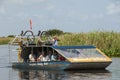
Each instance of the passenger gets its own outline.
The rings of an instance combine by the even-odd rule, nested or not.
[[[43,51],[42,54],[38,57],[37,61],[47,61],[45,55],[45,53]]]
[[[40,40],[42,39],[40,37],[37,43],[37,45],[42,46],[44,42],[45,41]]]
[[[48,51],[48,53],[46,57],[47,61],[51,61],[51,57],[52,53],[51,51]]]
[[[45,54],[44,53],[42,60],[40,61],[47,61]]]
[[[58,57],[59,57],[57,53],[55,53],[54,56],[55,60],[58,61]]]
[[[29,56],[29,60],[32,62],[36,61],[35,60],[35,57],[32,52]]]
[[[51,56],[51,61],[56,61],[56,57],[53,53]]]
[[[65,58],[61,55],[59,55],[59,61],[65,61]]]
[[[59,39],[55,36],[53,39],[53,46],[58,46],[58,43]]]
[[[39,57],[38,55],[37,61],[41,61],[42,58],[44,53],[40,53],[39,51]]]

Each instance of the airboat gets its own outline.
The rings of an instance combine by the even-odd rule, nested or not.
[[[46,31],[38,31],[38,34],[36,35],[30,30],[26,30],[28,31],[21,31],[21,34],[16,36],[13,40],[9,42],[10,47],[14,45],[16,45],[18,46],[17,51],[17,57],[16,55],[17,61],[12,61],[11,63],[13,68],[24,69],[34,69],[51,70],[81,70],[88,69],[86,70],[97,69],[106,69],[106,67],[110,65],[112,61],[109,57],[105,55],[102,51],[97,48],[97,47],[89,45],[77,46],[59,46],[53,46],[53,42],[51,42],[49,36]],[[57,56],[55,60],[43,61],[38,61],[35,59],[35,61],[31,61],[29,60],[29,56],[31,53],[32,52],[35,56],[37,59],[39,51],[40,52],[44,52],[45,55],[49,55],[47,53],[50,51],[52,51],[53,54]],[[38,41],[43,38],[41,37],[46,38],[44,37],[48,38],[45,40],[47,41],[41,42],[41,44],[38,44]],[[59,56],[62,56],[63,59],[61,60],[60,61]],[[32,41],[31,43],[27,41],[28,39]],[[12,54],[11,52],[10,54]]]

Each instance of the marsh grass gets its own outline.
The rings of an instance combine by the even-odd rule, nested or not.
[[[59,45],[69,45],[67,46],[72,45],[91,45],[95,46],[101,50],[107,55],[111,57],[120,57],[120,33],[118,32],[107,32],[105,31],[101,32],[95,31],[97,32],[82,33],[65,33],[61,35],[58,36],[58,37],[60,41],[59,40]],[[8,44],[8,42],[13,38],[5,37],[0,37],[0,44]]]
[[[60,42],[59,40],[59,45],[91,45],[95,46],[101,50],[106,54],[109,56],[120,57],[120,33],[116,32],[99,32],[95,31],[97,32],[82,33],[66,34],[59,36]]]

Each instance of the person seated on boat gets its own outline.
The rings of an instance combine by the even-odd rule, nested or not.
[[[58,42],[59,40],[55,35],[53,38],[53,46],[58,46]]]
[[[49,50],[46,56],[47,61],[51,61],[51,58],[52,52],[50,51]]]
[[[47,61],[46,58],[45,53],[43,51],[41,54],[37,59],[37,61]]]
[[[34,56],[33,51],[29,56],[29,60],[32,62],[36,61],[35,60],[35,54]]]
[[[61,55],[59,55],[59,61],[65,61],[65,58]]]
[[[41,57],[42,58],[44,53],[42,52],[37,53],[39,54],[37,60],[37,61],[41,61]]]
[[[37,45],[42,46],[44,42],[45,41],[40,40],[42,39],[40,37],[38,41],[37,40]]]
[[[53,54],[51,56],[51,61],[56,61],[56,58],[57,56]]]

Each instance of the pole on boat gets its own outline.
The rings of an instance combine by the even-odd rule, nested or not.
[[[10,56],[11,58],[10,53],[10,43],[9,45],[9,64],[11,63],[11,59]]]
[[[45,70],[44,65],[44,61],[42,61],[43,66],[43,70]],[[42,54],[44,50],[44,49],[42,46]]]
[[[30,30],[32,30],[32,20],[30,18]]]

